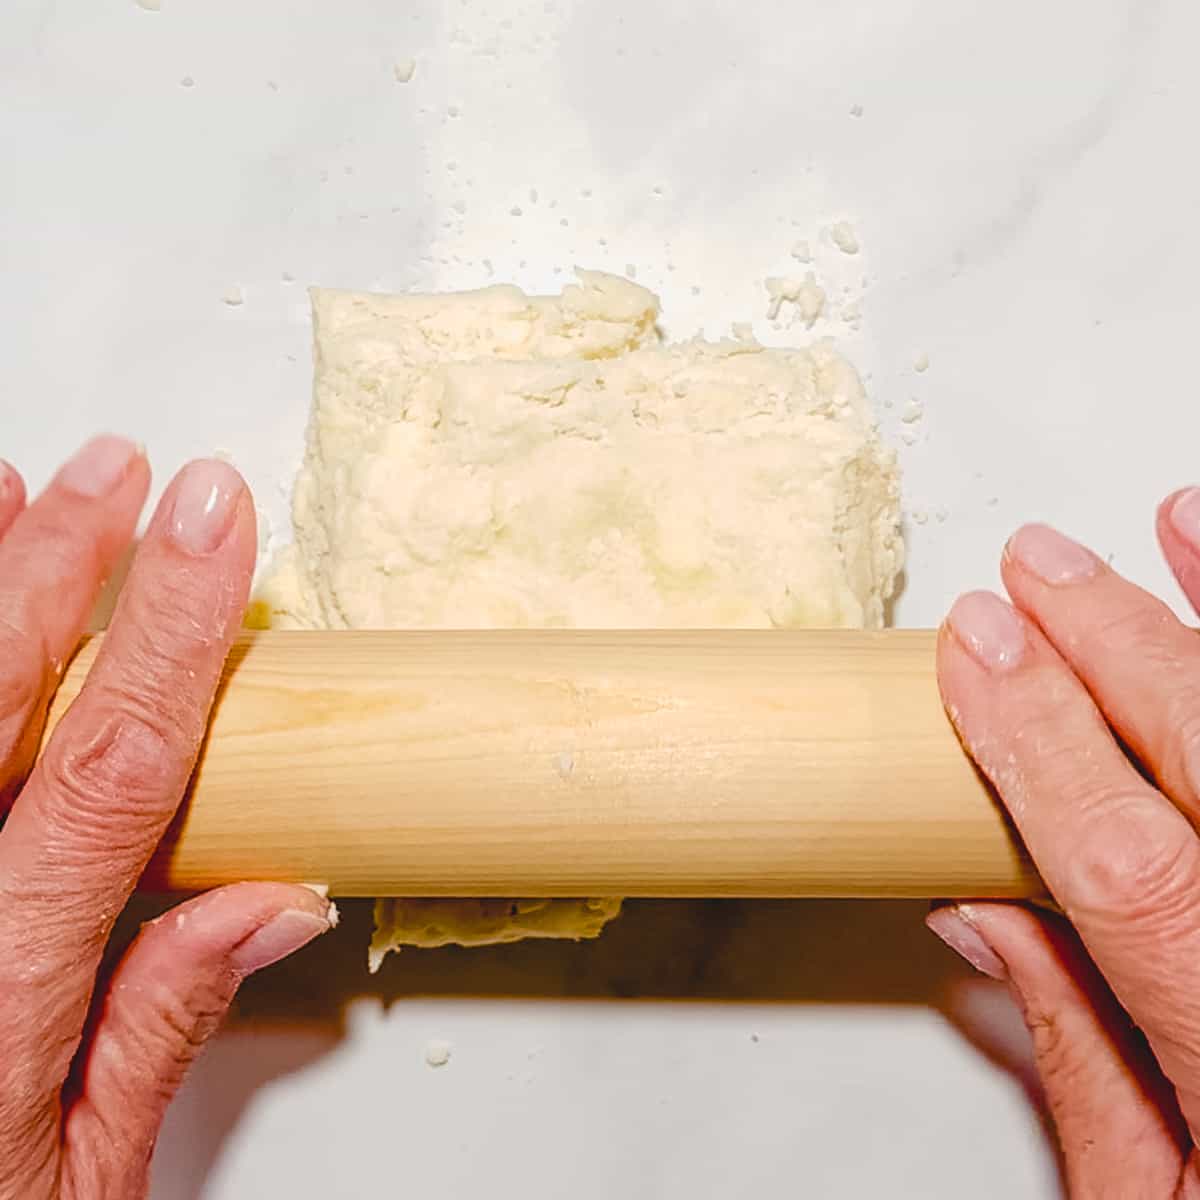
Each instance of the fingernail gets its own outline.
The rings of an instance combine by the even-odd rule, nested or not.
[[[230,960],[235,971],[245,975],[258,971],[291,954],[330,928],[330,922],[309,912],[297,909],[283,911],[233,949]]]
[[[1193,487],[1182,492],[1176,497],[1170,509],[1169,520],[1176,533],[1195,548],[1200,549],[1200,488]]]
[[[1089,550],[1048,526],[1035,524],[1025,526],[1016,533],[1006,546],[1006,556],[1015,560],[1045,583],[1052,585],[1070,584],[1086,580],[1096,573],[1100,565],[1099,559]]]
[[[1022,658],[1026,645],[1026,637],[1023,625],[1011,606],[990,592],[978,591],[963,596],[954,605],[947,619],[947,623],[960,642],[981,665],[990,670],[1007,670],[1016,666]]]
[[[957,906],[946,906],[933,910],[926,918],[927,927],[949,947],[979,971],[993,979],[1000,981],[1007,979],[1007,970],[1003,962],[987,944],[978,930],[963,914],[962,908]]]
[[[225,539],[232,525],[240,495],[244,486],[240,475],[230,466],[217,460],[198,460],[186,466],[177,478],[169,526],[174,541],[189,554],[202,555],[213,552]]]
[[[56,478],[56,484],[85,498],[96,499],[110,493],[124,477],[131,464],[141,453],[138,445],[126,439],[110,435],[101,435],[90,440],[58,471]]]

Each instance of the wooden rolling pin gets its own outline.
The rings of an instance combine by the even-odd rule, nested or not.
[[[495,632],[270,632],[249,636],[235,647],[191,795],[148,873],[143,886],[190,890],[245,879],[323,882],[339,895],[785,897],[1031,896],[1042,888],[994,800],[960,748],[942,710],[934,678],[933,634],[920,632]],[[99,646],[86,643],[65,676],[51,714],[50,727],[77,693]]]

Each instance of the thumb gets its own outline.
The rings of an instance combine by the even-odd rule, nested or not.
[[[1056,1125],[1071,1195],[1129,1194],[1119,1188],[1135,1179],[1141,1195],[1173,1195],[1187,1155],[1188,1138],[1172,1087],[1162,1075],[1141,1034],[1117,1002],[1070,925],[1061,918],[1013,904],[990,903],[940,907],[930,913],[926,924],[948,945],[984,974],[1008,983],[1032,1037],[1034,1059],[1051,1115]]]
[[[225,887],[191,899],[144,926],[119,963],[105,991],[98,998],[75,1066],[74,1092],[63,1115],[64,1167],[64,1195],[94,1194],[98,1189],[107,1195],[142,1195],[146,1187],[149,1163],[165,1110],[195,1057],[222,1020],[243,978],[291,953],[337,923],[335,906],[309,888],[283,884],[245,883]]]

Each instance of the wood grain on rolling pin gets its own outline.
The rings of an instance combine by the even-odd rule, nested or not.
[[[920,632],[342,632],[261,632],[240,642],[232,655],[191,796],[145,879],[148,886],[191,889],[248,878],[323,882],[340,895],[917,896],[1031,896],[1041,887],[994,801],[961,750],[941,708],[935,681],[933,634]],[[86,643],[67,673],[51,714],[51,727],[77,692],[99,644]]]

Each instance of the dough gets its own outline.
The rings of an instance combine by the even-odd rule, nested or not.
[[[261,621],[291,628],[684,627],[880,627],[903,559],[896,460],[881,444],[857,373],[827,342],[802,350],[765,349],[752,340],[664,344],[657,329],[658,301],[648,290],[618,276],[584,271],[559,297],[531,297],[507,285],[445,296],[385,296],[314,290],[316,389],[306,452],[294,493],[294,541],[262,592]],[[400,943],[435,944],[551,935],[592,936],[617,909],[615,902],[557,902],[530,910],[523,902],[382,901],[378,908],[372,962]]]
[[[597,936],[606,924],[620,913],[621,900],[612,899],[593,900],[381,899],[376,904],[375,929],[369,953],[369,969],[376,972],[388,952],[404,944],[431,947],[453,944],[472,946],[504,943],[531,938],[589,938]]]

